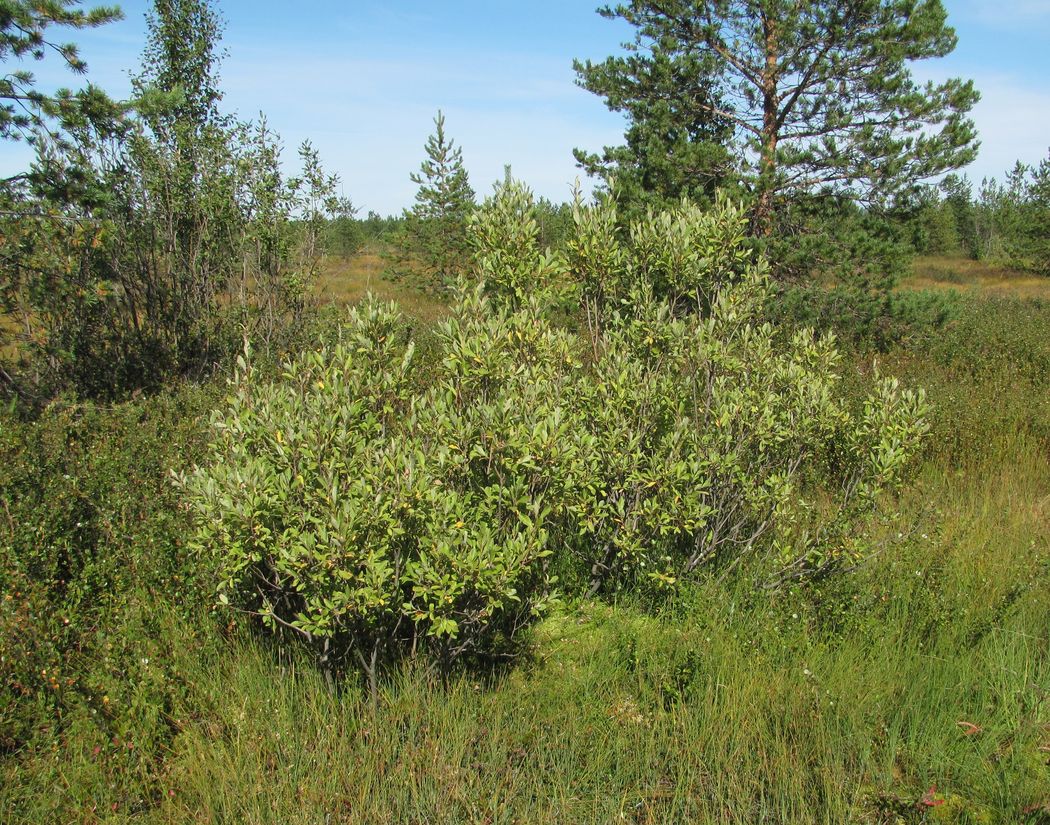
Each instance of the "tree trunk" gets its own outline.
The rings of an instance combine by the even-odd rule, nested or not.
[[[767,237],[772,233],[773,199],[775,190],[776,156],[779,134],[778,113],[778,41],[777,22],[773,10],[764,10],[762,16],[765,56],[765,65],[761,75],[763,104],[763,122],[760,143],[760,165],[757,186],[757,198],[752,220],[752,232],[759,237]]]

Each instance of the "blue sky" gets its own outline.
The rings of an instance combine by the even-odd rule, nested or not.
[[[631,30],[621,22],[604,20],[595,14],[596,0],[446,0],[440,3],[429,0],[305,0],[294,6],[269,0],[218,0],[227,21],[222,79],[226,108],[250,119],[265,111],[271,126],[282,135],[289,158],[302,140],[311,139],[329,169],[341,175],[344,191],[360,208],[390,215],[411,204],[415,188],[408,175],[418,167],[436,109],[445,111],[447,132],[461,145],[474,188],[485,194],[507,164],[539,194],[562,201],[578,173],[570,150],[576,146],[592,149],[621,141],[622,118],[607,111],[600,99],[574,85],[573,57],[599,59],[615,51]],[[974,79],[984,98],[973,113],[983,143],[979,158],[966,172],[974,179],[1001,175],[1019,159],[1032,164],[1047,156],[1050,133],[1050,0],[946,0],[950,20],[959,33],[959,46],[949,58],[914,67],[922,80],[960,76]],[[129,92],[128,71],[136,66],[144,43],[146,0],[123,1],[126,20],[91,32],[74,33],[94,81],[117,97]],[[32,66],[43,88],[76,83],[53,59]],[[15,173],[29,160],[24,147],[0,143],[0,175]]]

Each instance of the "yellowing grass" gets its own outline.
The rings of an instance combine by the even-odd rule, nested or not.
[[[978,292],[989,297],[1050,298],[1050,278],[1017,271],[1003,266],[958,257],[936,256],[917,257],[913,263],[913,274],[902,282],[902,288],[919,290],[928,289],[952,289],[964,292]]]
[[[314,294],[321,302],[348,305],[358,302],[370,292],[382,300],[395,300],[406,315],[425,323],[434,323],[447,314],[447,306],[439,297],[393,279],[387,271],[388,265],[382,256],[381,251],[375,248],[367,248],[355,256],[348,258],[331,257],[323,261],[320,276],[315,286]]]

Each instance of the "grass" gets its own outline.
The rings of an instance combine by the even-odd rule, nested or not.
[[[431,324],[443,318],[447,312],[447,305],[437,296],[393,279],[388,272],[388,264],[382,256],[382,248],[368,247],[351,258],[329,257],[322,262],[321,273],[313,292],[320,302],[341,305],[350,305],[359,301],[370,292],[380,299],[397,301],[403,312],[409,317],[416,319],[425,324]]]
[[[444,316],[444,306],[439,298],[391,278],[380,247],[370,246],[350,258],[331,257],[324,261],[320,278],[315,289],[315,295],[322,301],[343,304],[354,304],[370,291],[383,299],[398,300],[408,314],[431,320]],[[955,290],[996,298],[1050,298],[1050,278],[1022,272],[990,263],[952,256],[924,256],[913,261],[912,274],[902,282],[901,288],[912,290]]]
[[[905,279],[901,286],[908,289],[955,290],[963,292],[978,293],[985,297],[1039,298],[1050,299],[1050,278],[1021,272],[1002,266],[960,257],[928,256],[915,258],[912,276]]]
[[[462,673],[444,684],[410,664],[387,683],[376,706],[354,687],[333,696],[313,669],[242,638],[188,667],[191,691],[161,774],[137,792],[149,805],[100,781],[135,783],[122,771],[123,747],[65,749],[60,760],[46,750],[24,763],[22,782],[7,775],[0,796],[0,819],[52,821],[140,818],[150,822],[545,823],[1013,823],[1041,821],[1023,812],[1050,803],[1046,747],[1050,747],[1050,546],[1050,468],[1030,444],[1016,443],[1015,462],[947,476],[930,464],[903,511],[923,514],[913,535],[841,586],[772,598],[708,585],[687,594],[677,607],[654,613],[629,604],[577,603],[537,627],[528,658],[503,673]]]
[[[15,752],[0,756],[0,822],[303,823],[664,823],[880,825],[922,823],[1045,825],[1050,821],[1050,383],[1045,346],[1050,304],[1018,298],[1027,288],[984,286],[991,274],[972,272],[975,308],[936,342],[884,355],[879,369],[928,387],[936,410],[930,445],[912,489],[898,502],[886,502],[873,560],[847,576],[780,594],[756,593],[744,584],[697,583],[668,605],[582,601],[567,604],[533,631],[526,656],[506,669],[462,671],[443,681],[411,662],[384,682],[376,704],[354,683],[333,695],[309,662],[272,650],[221,614],[188,618],[178,592],[152,591],[151,636],[126,663],[108,704],[70,703],[59,718]],[[318,289],[323,301],[350,303],[369,290],[398,301],[421,322],[442,317],[441,301],[385,278],[374,251],[347,262],[329,261]],[[169,733],[149,741],[144,732],[159,723]],[[178,687],[161,692],[160,670]]]

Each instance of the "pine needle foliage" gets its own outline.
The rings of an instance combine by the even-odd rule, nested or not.
[[[4,0],[0,5],[0,63],[16,62],[21,65],[28,59],[39,61],[51,53],[62,59],[74,74],[83,75],[88,68],[74,43],[63,43],[53,38],[52,29],[59,28],[78,30],[97,27],[121,18],[122,14],[118,6],[99,6],[86,10],[79,8],[80,0]],[[57,116],[74,102],[75,96],[66,89],[50,96],[36,89],[34,74],[26,69],[19,68],[0,75],[0,139],[22,139],[33,140],[49,119]]]
[[[411,174],[411,179],[418,187],[413,208],[406,211],[402,253],[406,257],[405,264],[416,272],[428,287],[448,287],[466,267],[469,260],[469,245],[466,222],[474,207],[475,193],[470,184],[461,149],[446,135],[444,114],[439,110],[434,120],[435,130],[428,138],[425,147],[426,157],[417,172]]]
[[[625,20],[637,33],[625,56],[575,63],[581,85],[605,99],[610,108],[626,111],[630,119],[627,150],[606,150],[608,161],[625,161],[629,176],[637,169],[657,168],[664,162],[653,155],[680,144],[677,186],[693,185],[699,171],[709,176],[719,171],[719,158],[701,149],[712,141],[727,147],[737,163],[742,181],[753,193],[752,229],[761,236],[774,234],[774,210],[795,193],[832,190],[878,204],[921,181],[965,165],[977,154],[975,127],[966,115],[980,97],[970,81],[958,79],[922,84],[912,78],[912,63],[949,55],[958,41],[941,0],[679,0],[670,3],[635,0],[599,8],[601,16]]]

